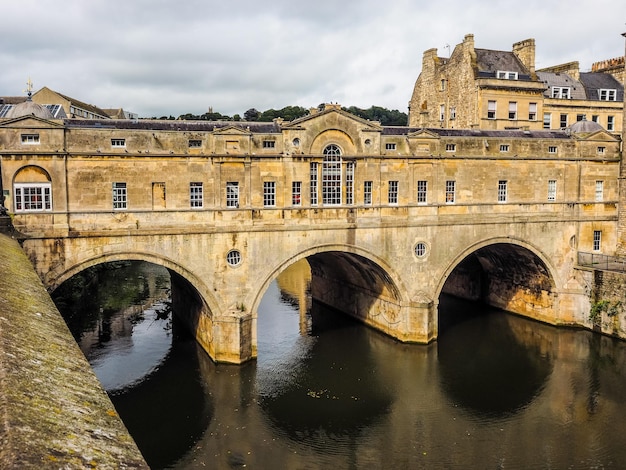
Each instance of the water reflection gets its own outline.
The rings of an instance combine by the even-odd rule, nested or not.
[[[439,342],[426,346],[402,344],[332,312],[320,310],[306,298],[306,277],[291,271],[268,289],[258,313],[258,361],[238,366],[214,364],[192,339],[168,333],[170,347],[160,363],[130,388],[117,389],[112,398],[152,468],[333,468],[514,468],[619,468],[626,459],[626,451],[619,438],[626,432],[626,344],[586,332],[555,328],[492,310],[485,316],[482,308],[472,316],[470,304],[441,304],[442,327]],[[134,324],[131,337],[135,344],[142,343],[135,335],[143,331]],[[123,327],[110,329],[127,336]]]

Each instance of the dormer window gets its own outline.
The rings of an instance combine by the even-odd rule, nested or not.
[[[502,79],[513,80],[517,80],[518,78],[518,72],[506,71],[497,71],[497,78]]]
[[[554,86],[556,87],[552,87],[551,93],[551,97],[553,98],[570,99],[571,97],[571,88],[569,87],[558,87]]]
[[[600,100],[605,101],[616,101],[617,94],[617,90],[615,89],[600,89],[598,90],[599,98]]]

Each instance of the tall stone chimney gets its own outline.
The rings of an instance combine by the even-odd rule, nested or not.
[[[535,72],[535,39],[531,38],[513,44],[513,52],[524,65],[530,72],[533,76]]]

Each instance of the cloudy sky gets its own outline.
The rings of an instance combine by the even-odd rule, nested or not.
[[[366,108],[374,105],[405,111],[415,80],[420,73],[423,50],[437,48],[440,56],[446,56],[469,33],[475,34],[475,47],[510,51],[514,42],[529,38],[536,39],[536,68],[578,60],[582,71],[589,70],[593,62],[623,55],[626,26],[626,1],[596,0],[590,4],[571,0],[482,0],[446,0],[434,1],[412,0],[169,0],[0,0],[0,17],[3,25],[0,40],[0,96],[21,96],[30,76],[35,91],[44,86],[102,108],[122,107],[143,117],[204,113],[210,108],[225,115],[242,114],[251,107],[262,110],[296,104],[308,108],[326,101]]]

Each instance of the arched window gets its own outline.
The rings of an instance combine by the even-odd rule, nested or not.
[[[342,201],[342,189],[341,185],[342,179],[342,163],[341,150],[336,144],[330,144],[324,150],[324,158],[322,168],[322,203],[325,205],[340,205]]]
[[[52,193],[51,180],[49,174],[41,168],[34,166],[28,166],[21,169],[16,175],[14,181],[14,212],[31,212],[52,211]]]

